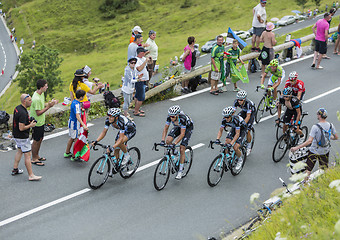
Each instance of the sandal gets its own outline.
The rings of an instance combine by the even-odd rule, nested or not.
[[[39,161],[33,161],[35,162],[31,161],[31,163],[36,165],[39,166],[44,166],[45,164],[43,162]]]
[[[42,161],[46,161],[46,158],[42,157],[41,157],[37,160]]]
[[[134,112],[134,116],[145,117],[145,114],[140,112],[136,114]]]
[[[145,112],[145,110],[144,112],[141,108],[139,111],[139,112],[144,114]]]
[[[330,59],[330,57],[326,56],[324,57],[322,58],[324,59]]]
[[[219,90],[218,88],[217,93],[223,93],[224,91],[220,89]]]
[[[213,91],[209,93],[213,95],[218,95],[218,92],[217,91]]]

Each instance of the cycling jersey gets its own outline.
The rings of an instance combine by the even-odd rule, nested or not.
[[[296,84],[295,82],[294,86],[290,80],[287,80],[285,84],[285,87],[283,88],[291,87],[295,95],[296,93],[296,96],[298,92],[305,92],[304,82],[300,80],[296,80]]]
[[[290,101],[286,104],[286,102],[284,98],[284,96],[280,96],[279,98],[279,102],[282,106],[283,105],[287,107],[287,109],[292,110],[299,108],[301,108],[301,105],[299,99],[295,97],[291,97]]]
[[[276,71],[274,72],[272,72],[272,68],[268,65],[265,70],[265,73],[269,73],[270,72],[272,74],[269,79],[268,81],[268,85],[271,86],[279,79],[277,78],[281,78],[281,82],[283,80],[285,76],[285,72],[281,66],[278,66]]]
[[[109,118],[106,119],[104,128],[107,129],[111,126],[110,125],[114,128],[119,129],[119,131],[116,137],[116,140],[118,140],[119,136],[120,133],[124,133],[128,138],[130,140],[136,133],[136,127],[135,123],[127,118],[127,117],[119,115],[117,120],[116,123],[118,127],[109,122]]]
[[[193,128],[193,122],[189,116],[187,115],[182,111],[181,111],[178,116],[178,119],[176,121],[172,121],[169,115],[166,120],[166,125],[170,125],[172,123],[175,127],[179,127],[184,129],[189,128]]]
[[[256,111],[255,105],[251,100],[247,99],[245,100],[243,105],[240,105],[237,99],[234,102],[233,108],[234,106],[235,110],[237,107],[240,107],[242,112],[254,114]]]
[[[237,115],[233,115],[231,121],[229,122],[227,122],[225,118],[223,118],[221,126],[221,128],[231,127],[234,130],[239,130],[243,131],[247,129],[247,125],[242,117]]]

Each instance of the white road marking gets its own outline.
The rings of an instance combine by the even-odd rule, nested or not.
[[[70,133],[69,132],[68,128],[67,130],[63,130],[63,131],[52,134],[45,136],[44,137],[43,141],[46,140],[47,140],[57,137]],[[87,126],[90,127],[95,125],[91,123],[88,123]]]
[[[53,206],[68,200],[75,197],[79,196],[87,192],[91,191],[91,189],[87,188],[84,189],[77,192],[58,199],[49,203],[43,205],[30,210],[22,213],[13,217],[7,219],[0,222],[0,227],[10,223],[18,220],[35,213],[45,209],[49,207]]]
[[[5,72],[6,69],[7,59],[5,50],[1,41],[0,40],[0,44],[4,55],[4,66],[2,67],[0,67],[1,69],[0,70],[0,74],[3,69]],[[1,73],[0,77],[2,75]]]
[[[28,216],[40,211],[58,204],[71,199],[79,196],[92,190],[93,189],[87,188],[84,189],[56,200],[43,205],[27,211],[10,218],[4,220],[0,222],[0,227],[4,226],[5,225],[21,219]],[[157,164],[160,160],[160,159],[157,160],[138,168],[136,172],[139,172]],[[193,146],[192,147],[193,150],[204,146],[206,144],[200,143]]]
[[[199,57],[203,57],[207,55],[208,54],[204,54]]]

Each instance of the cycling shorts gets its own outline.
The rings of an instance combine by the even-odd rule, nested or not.
[[[185,133],[185,134],[182,140],[180,145],[185,146],[185,147],[188,146],[188,143],[191,137],[192,132],[193,128],[194,127],[190,127],[188,128],[187,126]],[[169,136],[175,139],[175,138],[179,136],[181,132],[181,128],[179,126],[175,126],[169,133],[168,136]]]
[[[256,112],[254,112],[256,111],[252,112],[249,120],[247,124],[247,130],[250,130],[252,128],[255,118],[255,116]],[[248,114],[244,111],[241,111],[238,115],[242,117],[244,119],[246,119],[247,115]]]
[[[128,141],[134,137],[136,133],[136,127],[129,127],[126,131],[125,129],[124,135],[127,136],[128,140]],[[118,132],[116,137],[115,140],[116,142],[119,138],[120,132]]]
[[[240,134],[239,138],[236,140],[236,144],[237,143],[241,145],[242,145],[243,140],[246,135],[246,132],[248,132],[244,130],[242,131],[241,129]],[[226,138],[227,139],[228,139],[232,140],[234,137],[236,133],[235,129],[232,129],[228,134]]]
[[[278,77],[272,74],[269,79],[268,82],[268,86],[273,86],[274,84],[278,79]],[[282,71],[281,84],[284,80],[285,76],[285,72],[282,68]]]
[[[283,117],[283,121],[285,124],[289,124],[292,118],[293,118],[294,121],[296,121],[297,113],[296,109],[290,110],[292,109],[286,109],[286,111]]]

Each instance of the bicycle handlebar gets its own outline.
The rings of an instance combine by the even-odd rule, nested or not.
[[[92,143],[91,146],[95,152],[96,151],[98,150],[99,149],[95,147],[98,146],[99,146],[103,148],[107,148],[111,146],[109,145],[104,145],[97,142],[98,143],[95,143],[92,147]]]
[[[211,140],[209,144],[208,148],[214,149],[213,144],[216,144],[229,149],[231,146],[232,145],[228,146],[228,144],[224,144],[220,142],[219,143],[215,141],[213,141]]]
[[[152,149],[153,150],[158,151],[160,150],[156,147],[159,146],[166,148],[173,149],[177,147],[179,147],[179,145],[175,145],[171,144],[170,145],[158,143],[154,143],[154,145]]]

